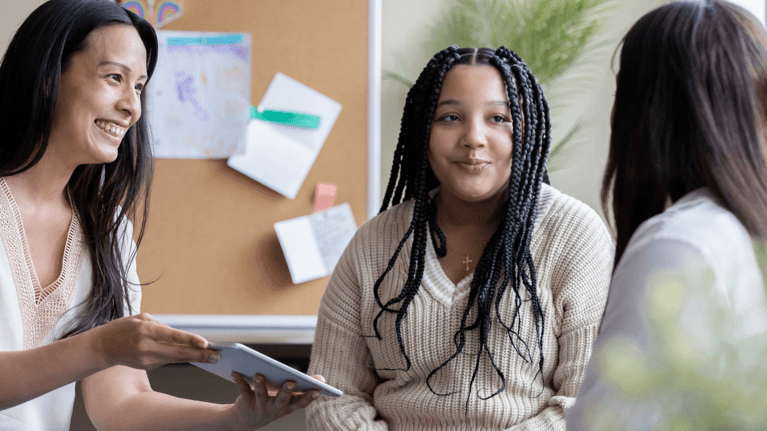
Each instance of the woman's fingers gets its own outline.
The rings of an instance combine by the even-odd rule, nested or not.
[[[159,321],[154,330],[154,337],[155,341],[171,344],[192,346],[201,349],[206,349],[209,345],[208,341],[204,338],[198,335],[175,329],[168,326],[163,326]]]
[[[316,390],[312,390],[307,392],[300,395],[293,395],[291,401],[290,406],[291,410],[295,410],[299,409],[304,408],[319,397],[320,393]]]
[[[256,395],[252,389],[250,385],[243,376],[233,371],[232,376],[240,390],[241,394],[249,407],[253,408],[256,402]]]
[[[275,396],[269,396],[267,382],[263,375],[257,374],[253,377],[254,387],[252,391],[245,377],[233,371],[232,375],[241,392],[241,396],[236,400],[235,405],[238,427],[245,429],[257,428],[306,406],[316,399],[319,395],[319,391],[313,390],[306,393],[294,392],[297,383],[290,381],[284,382]]]
[[[117,365],[124,365],[134,368],[149,370],[168,363],[201,362],[205,363],[216,362],[220,359],[220,353],[208,348],[209,344],[205,338],[183,331],[172,328],[156,320],[150,315],[146,313],[117,319],[93,330],[92,335],[94,355],[99,355],[108,366]]]
[[[270,398],[267,392],[267,388],[265,380],[263,376],[257,373],[254,377],[254,387],[255,399],[256,405],[266,406]]]
[[[152,346],[157,359],[165,363],[181,363],[190,362],[217,363],[221,358],[220,352],[210,349],[203,349],[175,344],[168,344],[159,342]]]
[[[323,383],[327,382],[326,381],[325,378],[321,375],[312,375],[311,377]]]
[[[295,382],[289,381],[285,381],[282,386],[275,398],[275,404],[278,409],[289,405],[293,394],[293,390],[294,390],[296,386]]]

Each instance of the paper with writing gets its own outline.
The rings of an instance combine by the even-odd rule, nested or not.
[[[331,274],[346,247],[356,232],[357,227],[348,202],[334,207],[305,216],[279,222],[274,225],[279,241],[288,265],[293,283],[298,284]]]

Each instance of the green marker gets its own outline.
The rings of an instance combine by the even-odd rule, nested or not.
[[[320,123],[320,117],[315,115],[292,112],[268,110],[264,110],[253,106],[250,106],[250,118],[265,121],[297,127],[315,129],[319,127]]]

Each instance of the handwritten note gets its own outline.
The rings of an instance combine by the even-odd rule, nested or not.
[[[244,146],[250,107],[250,81],[251,39],[249,34],[231,34],[171,31],[157,31],[159,44],[157,67],[147,89],[149,118],[153,139],[155,158],[227,158]]]
[[[348,202],[340,205],[304,216],[275,223],[274,227],[287,262],[293,283],[298,284],[331,274],[346,247],[356,232],[357,227]]]
[[[341,105],[335,101],[281,73],[276,73],[258,108],[280,111],[299,112],[320,116],[320,125],[316,129],[296,127],[288,125],[256,120],[252,120],[247,128],[245,153],[235,155],[229,158],[228,165],[234,169],[289,198],[293,199],[297,194],[337,118],[341,110]]]

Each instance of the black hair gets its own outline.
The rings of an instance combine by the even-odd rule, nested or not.
[[[602,184],[602,204],[606,215],[611,194],[617,239],[615,263],[616,267],[633,233],[643,221],[664,211],[668,201],[674,202],[696,188],[706,187],[740,220],[752,235],[767,239],[767,176],[764,152],[767,105],[767,40],[762,26],[745,10],[726,1],[707,0],[703,1],[680,1],[659,7],[643,16],[624,37],[621,52],[608,161]]]
[[[478,331],[480,346],[470,384],[470,391],[478,372],[484,350],[502,383],[500,388],[487,398],[491,398],[504,390],[506,384],[503,372],[495,363],[487,341],[493,322],[493,314],[506,331],[516,352],[528,363],[534,363],[528,344],[519,334],[521,321],[519,310],[523,303],[529,301],[532,307],[539,354],[538,373],[544,383],[542,339],[545,321],[538,294],[535,263],[529,250],[542,182],[548,182],[546,164],[551,142],[549,108],[538,82],[523,60],[515,53],[503,47],[493,50],[486,48],[460,48],[454,45],[434,55],[407,94],[393,165],[380,212],[405,200],[414,199],[413,219],[387,266],[374,285],[374,295],[380,310],[374,320],[375,337],[381,339],[377,322],[384,312],[396,314],[395,328],[400,350],[406,362],[405,372],[412,366],[401,336],[401,324],[411,302],[419,290],[425,267],[426,240],[429,235],[439,258],[446,256],[447,242],[435,220],[435,211],[428,192],[440,185],[428,162],[428,149],[433,118],[445,75],[455,65],[484,65],[495,67],[500,73],[507,91],[512,119],[512,164],[503,211],[503,219],[485,247],[475,270],[466,307],[458,330],[454,336],[455,352],[427,376],[427,384],[432,392],[439,395],[429,382],[434,375],[462,352],[466,344],[467,332]],[[403,246],[412,234],[413,238],[407,281],[398,295],[384,303],[379,293],[381,283],[393,267]],[[502,319],[499,306],[509,286],[515,295],[515,311],[510,320]],[[473,322],[468,322],[470,313],[476,307],[477,317]],[[523,290],[530,299],[523,299]]]
[[[89,35],[96,29],[110,25],[129,25],[136,29],[147,52],[147,75],[151,78],[157,59],[158,42],[153,27],[135,14],[108,0],[50,0],[37,8],[22,24],[11,40],[0,66],[0,88],[4,91],[0,103],[0,134],[4,137],[0,146],[0,176],[11,176],[25,171],[39,162],[47,148],[62,74],[66,71],[73,56],[87,47]],[[93,289],[76,321],[63,337],[68,337],[123,316],[125,302],[130,288],[123,259],[121,247],[125,219],[134,218],[139,204],[144,208],[137,243],[141,242],[145,225],[153,166],[146,115],[142,116],[126,133],[119,147],[117,159],[111,163],[79,166],[74,171],[67,185],[72,205],[78,215],[90,253],[93,270]],[[146,97],[143,91],[140,98],[142,111],[146,112]]]

